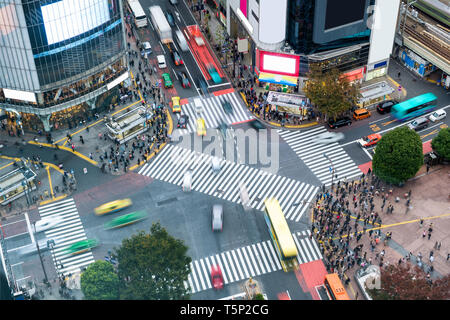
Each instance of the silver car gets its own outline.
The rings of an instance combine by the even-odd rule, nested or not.
[[[214,204],[212,210],[212,230],[215,231],[222,231],[223,225],[223,206],[219,204]]]
[[[341,140],[345,138],[344,134],[340,132],[326,132],[321,134],[320,134],[313,138],[313,141],[320,144],[327,144],[336,142]]]
[[[35,226],[35,231],[36,233],[48,230],[49,229],[55,227],[63,222],[65,220],[60,216],[52,216],[54,217],[50,217],[46,218],[36,221]]]

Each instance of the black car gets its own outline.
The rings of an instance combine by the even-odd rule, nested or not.
[[[181,115],[178,120],[177,128],[181,128],[186,129],[187,124],[189,119],[188,115]]]
[[[378,104],[376,108],[379,113],[382,114],[389,113],[391,110],[392,106],[396,104],[396,102],[392,100],[388,100],[386,101],[381,102],[383,103]]]
[[[251,121],[250,120],[250,124],[253,128],[257,130],[261,130],[267,128],[262,123],[255,119]]]
[[[226,114],[231,114],[233,113],[233,109],[229,101],[224,101],[222,104],[222,106]]]
[[[184,64],[183,63],[183,61],[181,57],[177,51],[176,50],[172,50],[171,52],[171,56],[174,62],[174,63],[176,66]]]
[[[185,72],[183,71],[182,71],[178,73],[180,82],[181,82],[183,88],[190,88],[191,86],[190,82]]]
[[[227,137],[228,125],[222,120],[219,125],[218,128],[220,131],[222,135],[223,139],[227,139]]]
[[[351,119],[348,117],[341,117],[343,118],[338,118],[335,120],[332,118],[329,119],[328,122],[329,127],[333,129],[336,128],[347,125],[351,125],[352,123]]]
[[[208,85],[206,82],[203,78],[199,78],[198,81],[199,86],[205,95],[208,94],[209,94]]]
[[[173,27],[175,26],[175,21],[173,16],[171,12],[169,11],[167,11],[165,15],[166,15],[167,20],[170,26]]]

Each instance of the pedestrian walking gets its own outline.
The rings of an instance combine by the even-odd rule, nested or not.
[[[423,225],[423,221],[424,222],[423,218],[421,218],[419,223],[420,229]]]
[[[72,143],[71,147],[74,153],[75,149],[75,145]]]
[[[422,235],[423,239],[426,237],[426,230],[424,230]]]

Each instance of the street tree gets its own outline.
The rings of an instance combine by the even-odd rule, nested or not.
[[[448,300],[450,297],[450,276],[449,274],[439,279],[432,280],[427,278],[427,274],[417,266],[413,266],[409,263],[393,264],[381,269],[381,286],[377,289],[366,289],[374,300]]]
[[[119,296],[119,281],[118,276],[113,267],[110,263],[102,260],[99,260],[89,265],[85,271],[81,275],[81,289],[86,300],[118,300]]]
[[[395,129],[383,135],[382,139],[378,142],[372,162],[373,172],[376,176],[385,182],[398,185],[403,183],[407,180],[415,175],[423,164],[423,160],[422,143],[418,134],[414,131],[404,126]]]
[[[321,113],[326,114],[328,118],[332,118],[334,119],[352,109],[352,107],[356,105],[360,97],[359,86],[358,84],[351,84],[345,76],[336,68],[332,68],[324,72],[317,64],[312,64],[308,76],[308,81],[303,89],[307,98],[316,106]]]
[[[431,143],[432,148],[438,155],[447,160],[450,160],[450,128],[444,128],[439,131],[438,135],[434,137]]]
[[[119,263],[118,270],[120,285],[120,298],[128,300],[175,300],[188,299],[189,295],[184,285],[184,281],[187,281],[190,270],[190,266],[191,258],[186,255],[188,248],[184,245],[183,241],[173,237],[158,223],[153,224],[150,229],[150,233],[146,233],[141,231],[122,241],[122,246],[114,251]]]

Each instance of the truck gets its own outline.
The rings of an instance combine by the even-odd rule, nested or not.
[[[161,42],[165,44],[172,43],[173,41],[172,34],[172,30],[160,6],[151,6],[150,8],[149,6],[150,16],[151,20],[154,27],[160,38]]]

